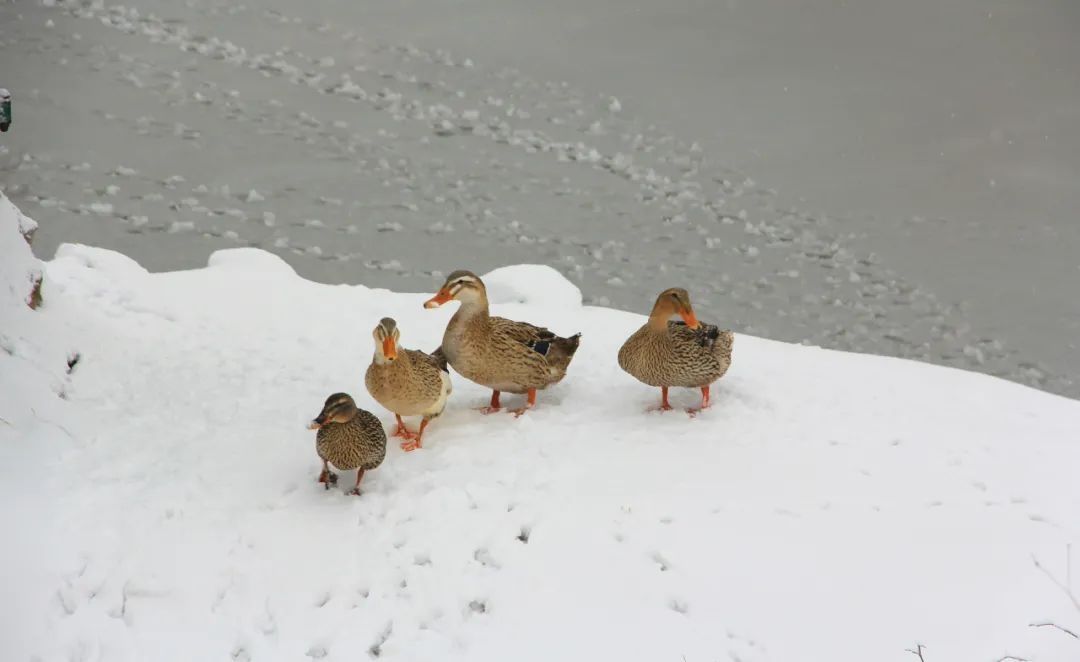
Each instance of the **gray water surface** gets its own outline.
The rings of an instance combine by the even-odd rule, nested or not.
[[[77,241],[121,250],[155,271],[200,266],[214,249],[254,245],[281,255],[306,278],[430,292],[444,272],[526,262],[550,263],[582,287],[589,302],[646,312],[658,289],[677,284],[691,289],[701,317],[744,332],[838,348],[913,358],[985,372],[1077,397],[1080,260],[1080,44],[1077,6],[1065,0],[1023,3],[968,0],[846,3],[835,0],[729,2],[614,0],[531,2],[523,0],[330,0],[322,3],[276,0],[252,4],[189,2],[0,4],[0,84],[15,94],[15,124],[0,140],[0,186],[41,225],[34,249],[47,258],[60,242]]]

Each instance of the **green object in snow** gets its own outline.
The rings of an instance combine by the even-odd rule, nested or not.
[[[0,132],[6,132],[10,127],[12,120],[12,111],[11,96],[7,89],[0,88]]]

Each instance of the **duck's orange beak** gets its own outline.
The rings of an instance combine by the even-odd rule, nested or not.
[[[383,353],[386,359],[391,360],[395,360],[397,357],[396,343],[392,337],[388,337],[382,341]]]
[[[308,424],[308,429],[315,430],[321,428],[321,423],[317,420],[313,420]]]
[[[443,288],[433,297],[424,303],[424,307],[427,309],[436,308],[452,300],[452,296],[446,288]]]
[[[678,312],[683,320],[690,329],[698,329],[700,326],[695,314],[692,310],[685,310]]]

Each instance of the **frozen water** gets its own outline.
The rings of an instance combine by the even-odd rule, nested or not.
[[[437,273],[467,266],[481,273],[511,263],[549,264],[572,280],[590,299],[642,312],[665,285],[688,286],[699,306],[736,329],[793,341],[914,358],[983,371],[1062,393],[1080,395],[1080,303],[1071,286],[1080,278],[1078,97],[1072,64],[1080,57],[1075,2],[985,3],[978,0],[844,3],[832,0],[699,3],[597,0],[547,3],[417,0],[401,3],[334,0],[314,14],[306,3],[284,0],[258,5],[143,0],[121,4],[66,2],[0,5],[0,58],[17,64],[2,73],[24,111],[0,141],[0,186],[43,223],[35,248],[46,257],[64,240],[121,248],[154,270],[198,266],[214,250],[239,243],[276,251],[308,279],[429,290]]]

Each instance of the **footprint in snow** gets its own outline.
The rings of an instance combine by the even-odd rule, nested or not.
[[[474,560],[475,560],[482,565],[497,570],[502,566],[494,559],[486,548],[480,548],[474,551]]]

